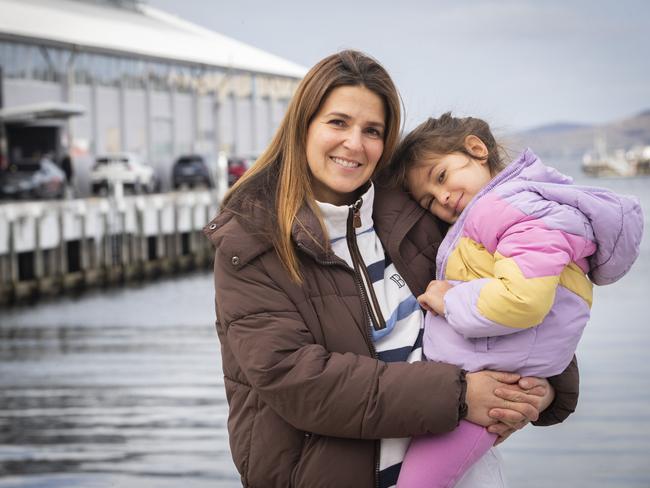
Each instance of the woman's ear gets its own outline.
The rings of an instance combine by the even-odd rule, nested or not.
[[[470,154],[476,158],[480,160],[487,160],[488,154],[488,150],[486,146],[482,140],[478,136],[472,135],[468,135],[465,139],[465,147]]]

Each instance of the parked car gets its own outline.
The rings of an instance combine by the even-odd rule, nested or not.
[[[13,199],[47,198],[63,198],[65,194],[65,185],[66,181],[65,174],[54,162],[47,158],[43,158],[37,161],[22,161],[16,164],[10,164],[8,168],[0,173],[0,196],[4,198]]]
[[[185,155],[179,157],[175,162],[172,169],[172,188],[177,189],[185,185],[190,187],[203,186],[210,188],[214,186],[212,177],[205,159],[199,155]]]
[[[256,157],[240,157],[237,156],[228,158],[228,183],[230,187],[244,174],[247,169],[251,167],[256,160]]]
[[[90,176],[92,193],[97,194],[107,190],[111,186],[118,182],[122,182],[125,190],[131,190],[135,193],[146,192],[155,192],[158,188],[159,184],[152,167],[140,161],[137,155],[128,153],[102,155],[97,157]]]

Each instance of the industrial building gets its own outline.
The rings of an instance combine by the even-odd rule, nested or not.
[[[169,187],[169,178],[173,160],[182,154],[195,153],[214,161],[220,151],[235,156],[255,156],[267,144],[285,111],[288,101],[306,69],[289,61],[191,23],[135,0],[0,0],[0,168],[47,153],[56,159],[69,152],[75,164],[74,181],[78,196],[88,193],[88,174],[96,155],[119,152],[135,153],[154,167],[165,189]]]

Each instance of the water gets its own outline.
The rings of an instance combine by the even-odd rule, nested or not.
[[[211,277],[208,272],[154,284],[102,293],[89,294],[78,300],[68,298],[2,314],[0,332],[0,486],[51,487],[204,487],[238,487],[238,476],[230,458],[226,430],[227,407],[224,393],[218,342],[214,328],[213,293]]]
[[[212,276],[207,272],[141,286],[86,294],[79,299],[65,298],[0,312],[0,487],[82,487],[86,488],[147,487],[222,488],[240,486],[228,449],[226,426],[227,411],[214,320]],[[528,427],[501,445],[512,487],[649,487],[650,481],[650,363],[647,352],[650,342],[647,302],[650,297],[650,179],[598,180],[596,184],[640,196],[646,215],[646,233],[641,257],[630,274],[619,283],[596,289],[592,319],[578,350],[581,372],[581,396],[578,410],[565,424],[547,428]]]

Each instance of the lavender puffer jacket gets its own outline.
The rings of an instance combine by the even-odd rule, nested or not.
[[[427,314],[424,341],[425,354],[429,359],[456,364],[468,370],[493,369],[519,372],[523,375],[548,377],[563,371],[571,359],[589,317],[592,300],[592,283],[601,285],[615,282],[628,271],[638,256],[643,227],[643,216],[637,198],[618,195],[606,189],[573,185],[570,178],[543,164],[530,150],[526,150],[519,158],[500,173],[473,199],[447,234],[437,253],[437,279],[447,279],[456,285],[445,296],[445,318]]]

